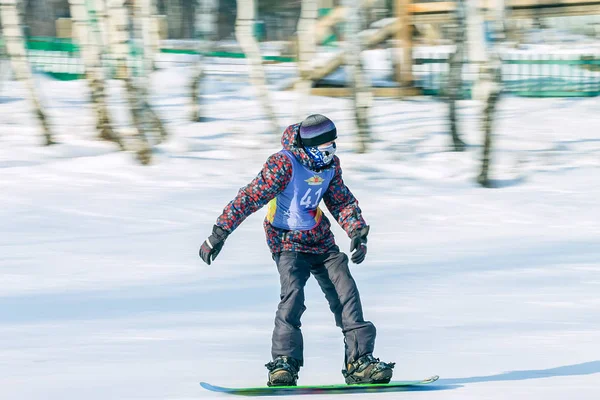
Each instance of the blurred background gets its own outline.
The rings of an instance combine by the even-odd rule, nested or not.
[[[500,94],[531,98],[592,98],[600,93],[599,63],[600,5],[593,1],[492,0],[468,2],[388,0],[340,1],[326,0],[304,1],[154,0],[132,1],[68,0],[2,1],[2,38],[0,44],[3,96],[8,96],[8,82],[15,80],[25,82],[30,100],[41,123],[46,144],[53,142],[52,116],[47,116],[43,85],[36,76],[53,80],[53,85],[74,80],[88,80],[89,100],[96,113],[98,137],[115,142],[121,150],[135,150],[141,163],[150,163],[152,147],[169,136],[168,118],[151,105],[160,94],[146,84],[163,70],[177,71],[190,76],[183,84],[190,97],[187,105],[190,122],[200,122],[215,115],[206,112],[211,102],[202,106],[203,95],[211,95],[220,83],[223,87],[245,80],[253,89],[262,110],[270,122],[270,130],[277,132],[291,121],[277,120],[282,108],[273,104],[269,91],[297,93],[296,99],[287,107],[298,121],[309,112],[310,95],[352,99],[357,139],[353,147],[360,153],[367,152],[372,136],[371,104],[373,98],[402,99],[430,96],[447,104],[447,122],[453,150],[465,150],[459,126],[457,101],[464,100],[483,101],[481,131],[484,138],[484,164],[491,153],[493,124],[497,100]],[[123,127],[106,90],[123,83],[130,110],[130,121]],[[479,181],[487,186],[485,164]]]
[[[466,1],[354,0],[0,0],[0,389],[0,399],[171,399],[210,398],[197,384],[201,381],[228,386],[259,386],[265,383],[273,318],[279,298],[279,278],[261,232],[265,209],[248,218],[228,239],[218,259],[208,268],[198,257],[198,249],[225,205],[258,173],[269,154],[279,151],[282,130],[316,112],[330,117],[338,128],[337,144],[346,183],[357,198],[370,229],[367,261],[351,270],[360,288],[365,314],[378,327],[377,358],[397,362],[395,376],[400,380],[441,375],[438,390],[417,394],[433,399],[502,399],[563,400],[576,392],[578,400],[599,399],[600,325],[598,294],[600,283],[600,180],[600,0],[478,0]],[[303,329],[306,353],[300,384],[342,384],[343,340],[317,284],[308,281]],[[348,251],[348,235],[333,223],[337,244]]]

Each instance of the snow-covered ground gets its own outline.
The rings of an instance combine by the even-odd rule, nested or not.
[[[255,386],[265,384],[273,317],[278,302],[279,278],[267,249],[261,227],[264,210],[249,218],[228,240],[219,258],[208,268],[196,254],[223,206],[258,172],[265,158],[278,149],[278,134],[271,134],[251,88],[242,80],[212,73],[206,85],[206,123],[186,122],[188,67],[160,70],[154,75],[153,101],[173,136],[156,150],[153,166],[137,166],[131,154],[115,152],[113,145],[93,140],[93,118],[84,81],[58,82],[38,77],[60,145],[44,149],[20,84],[4,82],[0,100],[0,399],[159,399],[226,398],[199,388],[199,380],[230,386]],[[600,396],[600,179],[599,99],[528,99],[509,97],[501,100],[492,173],[500,189],[483,189],[474,184],[481,153],[477,102],[463,101],[460,111],[469,149],[464,153],[447,152],[446,106],[432,98],[376,100],[371,114],[375,140],[368,155],[352,153],[354,128],[349,100],[314,97],[309,111],[327,114],[338,124],[340,153],[346,182],[358,198],[371,230],[367,262],[351,268],[360,288],[366,315],[378,328],[376,356],[397,363],[395,377],[404,381],[439,374],[441,378],[431,391],[358,395],[367,399],[457,399],[597,400]],[[303,318],[307,359],[300,375],[300,384],[342,384],[343,342],[320,291],[313,279],[307,285],[307,311]],[[273,91],[281,126],[294,122],[294,93]],[[120,124],[127,123],[119,86],[111,87],[111,107]],[[350,242],[338,226],[334,229],[339,245],[346,250]],[[273,88],[279,83],[280,71],[269,69]]]

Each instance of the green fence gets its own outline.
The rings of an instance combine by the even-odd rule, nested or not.
[[[26,43],[30,64],[35,71],[44,73],[60,80],[76,80],[84,77],[85,69],[80,53],[79,46],[68,39],[60,39],[48,37],[29,37]],[[142,48],[135,46],[130,46],[130,66],[135,69],[142,68]],[[240,52],[214,51],[202,53],[204,56],[226,58],[245,58],[245,54]],[[191,49],[163,48],[160,53],[196,56],[199,52]],[[271,56],[262,56],[266,62],[290,62],[295,60],[291,57]],[[110,70],[114,71],[114,60],[103,58],[103,64]],[[193,63],[192,59],[188,59],[185,63]],[[0,39],[0,48],[4,45]]]
[[[525,54],[515,53],[502,55],[502,79],[504,92],[527,97],[588,97],[600,95],[600,55],[564,54]],[[448,71],[448,64],[447,55],[439,54],[415,59],[415,83],[426,95],[442,95],[446,82]],[[475,67],[466,63],[463,67],[463,98],[470,98],[470,93],[476,77]]]
[[[240,52],[213,51],[208,52],[203,52],[202,55],[209,57],[230,58],[246,58],[245,54]],[[199,51],[182,49],[166,48],[162,48],[160,53],[173,54],[180,54],[197,55],[201,53],[197,52]],[[278,56],[270,56],[266,55],[262,57],[264,61],[281,62],[292,62],[296,59],[292,57]]]
[[[502,55],[502,74],[504,90],[519,96],[542,97],[583,97],[600,95],[600,55],[564,54],[528,54],[516,52]],[[50,75],[57,79],[66,80],[81,79],[84,74],[84,68],[79,51],[79,47],[70,40],[44,37],[30,37],[27,42],[28,53],[32,67],[36,70]],[[427,54],[415,51],[414,68],[415,85],[420,88],[425,95],[442,95],[448,71],[448,54],[438,52]],[[465,63],[463,70],[464,97],[468,99],[476,76],[474,66]],[[193,63],[193,56],[200,53],[192,49],[163,48],[161,52],[167,54],[179,54],[184,56],[179,64]],[[245,58],[244,54],[239,52],[213,51],[203,54],[212,57]],[[141,50],[131,45],[132,51],[131,63],[134,68],[141,68]],[[265,61],[278,62],[290,62],[295,60],[290,57],[264,56]],[[113,66],[112,60],[102,60],[109,69]]]
[[[29,37],[26,43],[30,64],[34,70],[48,74],[56,79],[65,80],[81,79],[84,75],[85,69],[79,51],[79,47],[69,39],[65,39],[42,37]]]

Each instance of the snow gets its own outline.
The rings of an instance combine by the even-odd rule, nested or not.
[[[0,399],[216,399],[224,396],[202,390],[199,380],[229,386],[257,386],[265,383],[273,319],[279,296],[279,280],[262,232],[263,209],[246,220],[229,239],[214,265],[205,266],[196,253],[224,205],[257,173],[267,156],[278,149],[279,134],[272,134],[252,90],[239,70],[232,78],[209,72],[205,90],[207,123],[188,123],[186,92],[191,70],[181,65],[158,70],[153,76],[152,99],[173,137],[156,149],[153,166],[138,166],[132,154],[116,152],[114,145],[94,140],[94,121],[84,81],[58,82],[36,75],[60,144],[50,148],[40,147],[41,138],[20,83],[3,82],[0,98]],[[505,97],[500,104],[492,172],[499,189],[482,189],[474,183],[480,163],[479,103],[461,101],[461,126],[470,145],[466,153],[447,152],[446,105],[432,98],[376,99],[371,113],[375,140],[366,156],[352,152],[354,128],[349,99],[313,97],[310,111],[328,114],[337,124],[345,181],[358,198],[371,230],[367,261],[351,268],[360,289],[366,317],[378,326],[376,357],[396,362],[395,379],[402,380],[441,375],[433,390],[398,393],[360,394],[361,398],[462,399],[595,400],[600,396],[600,298],[600,206],[600,147],[598,99],[532,99]],[[300,384],[342,384],[343,341],[319,289],[312,279],[307,286],[307,311],[303,318],[306,366],[300,372]],[[281,127],[295,121],[295,96],[292,92],[272,91]],[[128,124],[120,83],[113,81],[108,93],[119,127]],[[272,90],[289,71],[277,66],[267,66]],[[341,249],[347,249],[350,241],[337,225],[333,229]]]

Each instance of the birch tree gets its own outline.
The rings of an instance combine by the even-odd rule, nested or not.
[[[23,82],[29,95],[29,99],[34,109],[41,126],[45,145],[50,145],[55,143],[52,131],[45,112],[41,103],[39,94],[35,86],[34,78],[27,58],[27,54],[24,37],[23,37],[21,20],[17,0],[0,0],[0,19],[6,48],[6,52],[11,64],[16,79]]]
[[[494,0],[489,10],[488,20],[490,20],[491,35],[494,43],[490,44],[487,49],[485,43],[482,12],[473,2],[467,1],[467,20],[470,60],[479,65],[479,72],[477,81],[473,90],[475,98],[482,100],[484,104],[482,119],[482,129],[484,136],[484,142],[481,171],[477,179],[478,183],[485,187],[491,187],[492,183],[489,176],[493,143],[493,128],[496,109],[502,89],[501,78],[501,62],[495,42],[503,39],[504,35],[504,0]]]
[[[136,0],[134,3],[136,7],[134,9],[134,17],[139,25],[140,26],[141,40],[143,47],[144,73],[148,75],[155,70],[155,60],[156,52],[159,51],[158,26],[155,18],[157,13],[156,0]]]
[[[458,127],[458,116],[457,114],[458,102],[461,97],[463,85],[462,75],[466,46],[466,15],[465,0],[456,0],[455,20],[450,29],[450,35],[455,45],[455,51],[449,56],[449,69],[446,92],[446,97],[449,107],[449,123],[453,146],[453,151],[465,151],[466,145],[461,139]]]
[[[236,38],[249,62],[250,72],[250,82],[254,86],[265,113],[271,124],[272,131],[276,133],[279,132],[279,125],[273,109],[268,90],[263,62],[259,47],[254,35],[253,30],[255,19],[255,0],[237,0],[237,11],[236,28],[235,32]]]
[[[364,71],[363,64],[361,58],[361,53],[364,48],[359,33],[366,24],[366,11],[361,5],[361,0],[344,0],[344,4],[348,10],[345,33],[345,64],[346,76],[348,77],[352,93],[353,107],[357,129],[357,153],[363,153],[367,152],[370,139],[369,113],[372,101],[371,85],[367,76]]]
[[[106,99],[106,81],[105,72],[102,63],[102,55],[105,42],[101,22],[97,17],[98,14],[94,8],[88,8],[89,3],[84,0],[69,0],[73,26],[73,37],[79,46],[85,69],[85,75],[91,91],[91,99],[96,115],[96,128],[101,139],[115,142],[121,150],[125,150],[124,143],[112,126],[109,110]],[[98,7],[103,8],[102,1],[96,1],[92,7]]]
[[[306,115],[310,114],[309,109],[311,90],[313,84],[312,77],[312,62],[315,56],[316,50],[315,28],[318,15],[318,4],[317,0],[302,0],[301,7],[301,12],[297,27],[298,43],[298,63],[300,80],[296,85],[296,89],[298,97],[296,113],[297,120],[303,120]]]
[[[159,18],[158,9],[158,0],[152,0],[150,4],[151,19],[149,43],[152,49],[152,53],[155,55],[159,53],[161,48],[160,27],[160,23],[161,19]],[[154,58],[153,70],[156,70],[156,56]]]
[[[99,36],[99,41],[102,45],[103,51],[107,48],[109,41],[108,10],[107,0],[84,0],[89,9],[92,14],[92,18],[95,22],[94,27],[97,31],[97,35]]]
[[[154,70],[155,50],[154,43],[155,37],[158,33],[153,31],[153,12],[156,8],[156,0],[139,0],[134,3],[134,11],[133,13],[134,23],[129,25],[134,29],[132,35],[138,42],[143,44],[143,68],[137,79],[137,89],[140,95],[144,110],[149,119],[149,123],[153,132],[158,133],[155,137],[156,143],[161,143],[168,138],[168,133],[165,126],[154,109],[149,103],[151,82],[151,75]]]
[[[138,160],[143,164],[150,164],[152,155],[151,134],[146,123],[147,119],[144,107],[144,100],[138,90],[134,81],[134,72],[132,67],[129,62],[129,51],[128,44],[130,20],[131,15],[129,6],[126,6],[125,0],[108,0],[108,22],[111,54],[114,59],[117,78],[123,79],[124,84],[126,91],[126,97],[129,105],[131,118],[133,123],[133,136],[136,140],[135,149]]]
[[[217,23],[219,4],[219,0],[196,0],[195,15],[195,38],[198,43],[198,59],[195,66],[190,86],[191,111],[190,116],[192,121],[196,122],[200,122],[202,117],[201,112],[201,84],[204,74],[203,60],[204,58],[203,54],[211,50],[217,34]]]
[[[11,68],[8,63],[7,55],[5,49],[5,44],[2,38],[3,38],[2,26],[1,15],[0,18],[0,41],[3,41],[0,45],[0,95],[7,75],[7,71]]]

